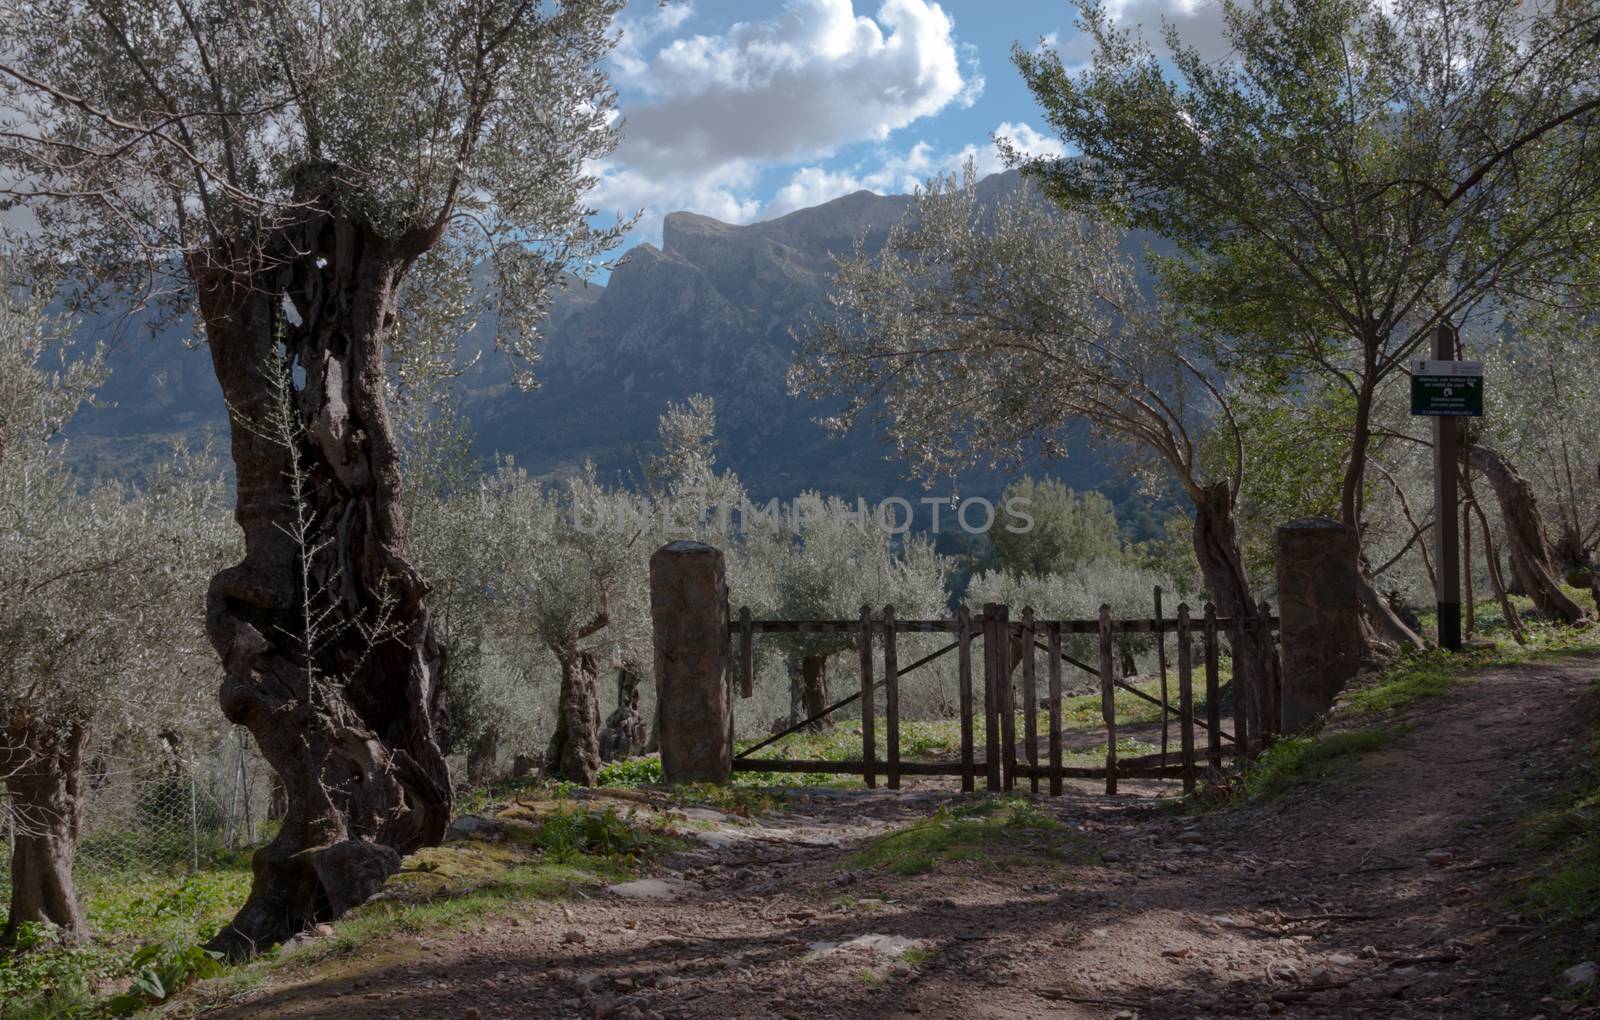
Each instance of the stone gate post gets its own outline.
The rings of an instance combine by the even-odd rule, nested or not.
[[[1276,532],[1276,574],[1279,605],[1282,667],[1281,716],[1283,733],[1295,733],[1314,725],[1332,706],[1335,698],[1357,674],[1361,658],[1360,605],[1356,536],[1339,522],[1321,516],[1294,520],[1279,526]]]
[[[664,782],[728,782],[732,767],[733,709],[728,640],[728,596],[723,553],[714,547],[691,541],[674,541],[657,550],[650,559],[650,591],[661,760]]]

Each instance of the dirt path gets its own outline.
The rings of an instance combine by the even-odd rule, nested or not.
[[[931,872],[905,877],[856,866],[851,857],[866,841],[926,815],[951,795],[939,789],[801,796],[755,825],[731,825],[707,812],[688,821],[708,828],[705,848],[674,862],[683,898],[661,901],[606,896],[568,904],[539,904],[521,919],[396,945],[329,979],[310,976],[265,990],[222,1015],[258,1017],[890,1017],[1186,1018],[1272,1015],[1343,1017],[1555,1017],[1546,980],[1519,973],[1515,963],[1542,934],[1511,913],[1508,896],[1521,870],[1509,821],[1527,811],[1580,746],[1579,692],[1600,677],[1600,663],[1589,659],[1485,673],[1447,698],[1418,706],[1396,720],[1411,727],[1391,743],[1352,762],[1349,775],[1260,804],[1185,820],[1137,796],[1110,800],[1087,793],[1038,801],[1066,830],[1022,831],[973,860],[941,860]]]

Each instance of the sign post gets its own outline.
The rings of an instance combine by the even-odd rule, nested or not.
[[[1483,415],[1483,364],[1454,360],[1455,332],[1449,325],[1440,325],[1434,336],[1434,360],[1416,360],[1411,365],[1411,415],[1433,417],[1435,536],[1438,584],[1437,597],[1437,639],[1439,647],[1456,652],[1461,647],[1460,534],[1455,510],[1458,500],[1458,468],[1460,440],[1459,418]]]

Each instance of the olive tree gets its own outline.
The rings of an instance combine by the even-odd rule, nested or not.
[[[1118,230],[1090,217],[1065,214],[1026,188],[991,205],[981,201],[970,166],[963,182],[951,177],[931,181],[877,254],[858,251],[836,269],[831,314],[814,319],[790,378],[795,389],[817,396],[849,396],[834,424],[841,428],[868,414],[885,425],[899,447],[925,475],[995,459],[1018,459],[1028,441],[1038,442],[1048,456],[1062,453],[1072,425],[1085,423],[1099,436],[1130,445],[1138,454],[1134,469],[1171,478],[1194,504],[1193,546],[1208,589],[1222,613],[1251,619],[1259,614],[1236,535],[1237,502],[1245,467],[1243,435],[1233,422],[1229,392],[1210,366],[1202,339],[1139,293]],[[1249,683],[1264,656],[1255,648],[1236,656]],[[1244,627],[1245,641],[1253,644],[1262,628]],[[1205,456],[1213,444],[1227,451],[1224,456]]]
[[[996,567],[1015,572],[1040,574],[1069,572],[1084,562],[1120,556],[1122,548],[1117,520],[1111,502],[1100,492],[1077,493],[1054,479],[1026,477],[1007,486],[1002,497],[1007,504],[1014,500],[1022,500],[1032,524],[1026,528],[999,528],[989,533]]]
[[[1552,264],[1595,246],[1598,227],[1587,211],[1600,183],[1600,49],[1593,40],[1600,18],[1592,4],[1526,5],[1517,0],[1228,0],[1224,5],[1228,60],[1212,60],[1168,26],[1163,53],[1135,29],[1121,28],[1099,0],[1079,0],[1080,26],[1094,45],[1088,67],[1076,70],[1052,49],[1014,51],[1014,60],[1047,119],[1078,158],[1027,161],[1025,170],[1065,207],[1091,206],[1173,242],[1178,253],[1162,262],[1163,275],[1190,309],[1231,340],[1232,367],[1283,378],[1317,374],[1350,396],[1338,511],[1346,526],[1359,532],[1376,400],[1441,326],[1460,325],[1488,296],[1549,272]],[[1390,637],[1417,641],[1366,584],[1365,606]]]
[[[903,522],[858,502],[853,508],[841,499],[810,492],[800,494],[785,517],[749,521],[730,572],[737,580],[733,586],[757,614],[788,620],[856,619],[865,604],[875,611],[892,604],[900,618],[940,617],[946,613],[946,579],[954,564],[935,551],[928,537],[903,533]],[[769,638],[799,676],[799,705],[807,718],[819,716],[830,702],[827,663],[837,653],[857,646],[853,634],[802,633]],[[828,724],[820,719],[810,728],[819,730]]]
[[[212,945],[241,956],[369,898],[410,850],[443,837],[452,793],[434,724],[446,690],[445,657],[425,601],[427,585],[408,557],[398,448],[386,403],[385,355],[408,283],[419,269],[433,279],[483,267],[479,311],[497,315],[505,350],[532,356],[548,289],[566,269],[584,273],[620,232],[590,229],[585,164],[614,148],[614,97],[601,68],[620,0],[270,1],[246,5],[209,0],[6,0],[0,26],[0,108],[11,111],[0,137],[5,198],[26,204],[35,221],[18,242],[71,271],[80,293],[134,292],[195,313],[229,410],[244,558],[212,580],[206,626],[227,673],[219,696],[226,716],[249,728],[287,788],[288,808],[280,834],[256,856],[251,898]],[[282,364],[302,428],[288,447],[257,424],[273,414],[272,364]],[[307,602],[331,635],[308,665],[298,634]],[[339,678],[311,692],[309,677]]]
[[[612,647],[635,662],[643,660],[648,643],[648,618],[645,609],[646,545],[617,530],[615,508],[629,496],[601,488],[591,470],[560,485],[545,484],[513,467],[504,465],[485,485],[481,583],[487,592],[492,624],[500,640],[522,647],[524,656],[548,652],[560,666],[560,684],[556,717],[546,757],[551,774],[588,785],[595,783],[600,763],[599,664]]]
[[[138,491],[107,482],[87,488],[67,470],[61,443],[52,438],[100,375],[96,357],[62,360],[63,347],[51,341],[38,301],[0,282],[0,533],[0,768],[15,836],[10,865],[10,900],[4,937],[8,942],[22,922],[49,922],[76,936],[88,931],[72,877],[83,808],[87,749],[93,732],[134,723],[171,725],[174,704],[193,703],[214,681],[215,661],[204,641],[200,619],[206,575],[234,551],[222,511],[220,480],[203,459],[181,458]]]
[[[1593,410],[1600,398],[1600,344],[1596,337],[1598,307],[1521,306],[1514,311],[1508,336],[1490,348],[1484,361],[1492,382],[1487,395],[1486,417],[1480,434],[1474,435],[1471,451],[1498,491],[1509,481],[1486,456],[1490,449],[1524,468],[1526,485],[1539,497],[1527,512],[1556,565],[1572,572],[1593,567],[1594,550],[1600,545],[1600,440],[1592,424]],[[1513,546],[1513,569],[1520,575],[1527,570]]]

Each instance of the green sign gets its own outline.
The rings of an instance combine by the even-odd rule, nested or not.
[[[1476,417],[1483,415],[1483,368],[1481,362],[1416,360],[1412,362],[1411,387],[1411,415],[1416,416],[1443,417],[1467,416]]]

